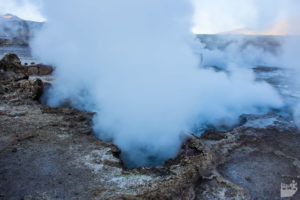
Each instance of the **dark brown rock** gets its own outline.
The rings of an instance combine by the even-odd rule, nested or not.
[[[0,61],[0,70],[6,71],[9,72],[13,72],[19,74],[23,74],[31,76],[44,76],[52,74],[53,71],[53,67],[47,65],[39,64],[31,64],[30,66],[24,65],[21,64],[21,61],[17,55],[9,53],[10,54],[6,54]]]
[[[32,95],[32,99],[35,100],[39,100],[43,94],[43,83],[40,79],[36,79],[32,81],[31,80],[32,89],[31,87]]]
[[[23,69],[22,65],[20,60],[16,54],[12,54],[11,53],[4,55],[4,56],[0,61],[0,69],[5,70],[3,71],[8,71],[18,73],[22,71]]]
[[[53,67],[41,64],[36,64],[38,65],[33,65],[29,66],[26,68],[28,76],[29,75],[44,76],[52,74],[53,70]]]

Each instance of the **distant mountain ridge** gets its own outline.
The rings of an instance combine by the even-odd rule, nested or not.
[[[293,35],[299,36],[300,32],[300,28],[297,25],[300,19],[300,17],[296,16],[297,17],[290,17],[281,19],[270,25],[261,30],[259,30],[244,28],[236,29],[224,32],[217,33],[219,34],[223,34],[223,35],[227,34],[238,35],[255,35],[274,36]]]
[[[39,22],[24,20],[14,15],[10,14],[6,14],[4,15],[0,15],[0,45],[11,45],[15,44],[26,45],[29,43],[30,38],[32,38],[34,34],[35,31],[40,29],[43,25],[43,23]]]

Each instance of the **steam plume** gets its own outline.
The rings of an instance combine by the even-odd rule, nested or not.
[[[49,94],[48,105],[57,106],[67,100],[79,108],[97,112],[94,118],[94,128],[97,135],[103,139],[111,140],[120,147],[128,162],[138,165],[147,165],[175,156],[184,137],[181,133],[189,129],[196,124],[214,124],[225,123],[232,124],[236,122],[241,113],[255,113],[259,112],[258,108],[278,107],[282,105],[281,99],[272,87],[266,83],[254,81],[255,77],[248,69],[240,68],[239,64],[230,59],[227,63],[230,73],[221,72],[217,73],[212,70],[201,69],[199,57],[192,47],[197,46],[195,36],[191,33],[193,8],[191,3],[185,0],[157,0],[97,1],[69,0],[62,1],[53,0],[45,2],[45,15],[48,21],[46,26],[33,43],[34,53],[45,62],[56,66],[56,80]]]

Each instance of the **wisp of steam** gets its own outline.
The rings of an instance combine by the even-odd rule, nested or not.
[[[226,124],[231,125],[237,122],[239,116],[244,113],[257,113],[262,110],[283,105],[281,99],[275,90],[268,84],[264,82],[256,82],[254,74],[248,68],[243,68],[242,63],[235,61],[234,56],[226,62],[228,70],[224,72],[216,72],[211,69],[203,69],[198,50],[198,42],[190,31],[193,25],[193,4],[185,0],[134,0],[118,1],[114,0],[104,1],[67,0],[63,1],[51,0],[45,2],[44,14],[47,19],[47,23],[32,44],[34,54],[43,61],[55,66],[55,81],[52,88],[48,94],[48,104],[52,106],[58,106],[67,101],[77,108],[97,112],[93,119],[95,132],[102,140],[110,140],[120,148],[125,161],[133,166],[138,166],[156,164],[175,156],[189,131],[197,124]]]

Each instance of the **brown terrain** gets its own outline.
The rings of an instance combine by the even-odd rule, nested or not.
[[[184,143],[177,157],[166,161],[164,165],[159,167],[143,167],[132,169],[126,169],[119,157],[120,151],[115,145],[100,140],[93,134],[92,121],[93,113],[76,110],[70,107],[52,108],[41,104],[39,100],[43,93],[44,83],[52,72],[52,68],[43,65],[27,66],[22,66],[18,57],[13,54],[7,54],[0,62],[0,200],[41,200],[64,199],[68,200],[77,199],[101,200],[132,199],[191,200],[214,199],[280,199],[280,191],[281,183],[290,184],[293,180],[300,184],[300,135],[291,118],[281,116],[273,112],[262,116],[244,115],[244,123],[229,131],[221,132],[211,130],[204,133],[200,138],[190,135],[188,140]],[[300,193],[298,190],[295,195],[288,199],[300,199]]]

